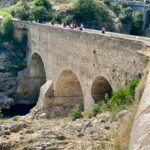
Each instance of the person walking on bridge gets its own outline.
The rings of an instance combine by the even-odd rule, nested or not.
[[[81,31],[83,31],[83,28],[84,26],[82,22],[79,29]]]

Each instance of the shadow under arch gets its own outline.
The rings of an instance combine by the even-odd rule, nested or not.
[[[29,78],[28,82],[30,82],[30,93],[33,93],[33,97],[32,98],[34,105],[36,105],[38,101],[38,98],[40,93],[40,89],[42,85],[46,83],[46,74],[44,65],[43,61],[41,57],[38,53],[33,53],[32,55],[29,64],[30,62],[29,67]]]
[[[106,94],[110,97],[112,93],[112,88],[110,84],[107,79],[101,76],[97,76],[99,77],[96,77],[92,85],[91,90],[91,94],[93,98],[95,103],[101,102],[100,101],[105,99]]]
[[[29,67],[30,71],[30,76],[33,77],[38,77],[43,78],[46,82],[46,76],[45,69],[43,61],[41,57],[38,53],[33,53],[31,58],[30,61]]]
[[[34,53],[31,58],[30,61],[29,69],[30,73],[30,81],[31,79],[30,83],[31,81],[30,85],[32,86],[32,89],[36,96],[34,97],[36,100],[35,99],[36,103],[38,99],[41,86],[46,82],[46,76],[44,64],[41,57],[38,53]]]
[[[67,114],[71,108],[77,104],[79,104],[83,110],[84,106],[84,103],[82,89],[81,85],[77,77],[73,71],[69,70],[64,70],[59,76],[57,81],[56,84],[54,94],[55,98],[62,102],[65,107],[67,106],[67,112],[64,114]]]

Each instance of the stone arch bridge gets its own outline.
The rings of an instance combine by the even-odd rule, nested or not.
[[[124,86],[130,81],[136,77],[141,76],[145,67],[147,63],[147,57],[141,54],[144,50],[146,53],[149,48],[149,44],[150,40],[147,38],[120,34],[107,32],[103,34],[99,31],[89,30],[85,29],[83,32],[75,30],[64,29],[58,26],[53,26],[35,23],[30,23],[26,22],[25,24],[28,29],[28,42],[29,48],[28,61],[28,65],[30,72],[30,76],[35,77],[42,79],[38,86],[34,88],[40,88],[44,83],[47,89],[46,93],[47,97],[41,102],[42,106],[46,103],[46,107],[53,107],[57,108],[61,111],[60,115],[65,109],[65,114],[76,104],[80,104],[85,111],[92,111],[94,104],[105,98],[106,93],[110,96],[112,91]],[[22,25],[22,23],[16,21],[17,33]],[[46,84],[50,81],[51,84]],[[41,95],[44,93],[40,93]]]

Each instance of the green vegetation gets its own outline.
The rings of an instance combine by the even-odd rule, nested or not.
[[[104,4],[106,4],[108,6],[112,5],[111,4],[110,0],[104,0]]]
[[[13,25],[13,21],[11,17],[7,16],[3,18],[5,19],[2,20],[1,28],[1,32],[3,37],[3,39],[8,41],[12,39],[13,37],[13,32],[14,30]]]
[[[27,43],[27,36],[25,33],[22,37],[21,41],[17,41],[14,37],[14,24],[12,19],[13,18],[8,15],[4,16],[3,15],[3,19],[0,28],[0,50],[3,51],[8,51],[10,52],[10,56],[14,56],[11,59],[12,66],[6,68],[6,71],[10,72],[12,76],[17,76],[17,72],[25,68],[26,66],[26,65],[25,61],[23,61],[26,55],[25,49],[28,47],[26,47]]]
[[[132,11],[134,10],[130,7],[125,7],[121,13],[120,13],[119,17],[124,27],[128,28],[130,34],[137,35],[139,35],[141,30],[142,24],[142,14],[141,16],[140,12],[136,11]]]
[[[111,17],[107,11],[103,9],[103,6],[99,3],[98,3],[94,0],[79,0],[75,3],[74,14],[74,19],[78,24],[82,23],[88,28],[99,29],[105,26],[106,29],[111,31],[115,29],[114,28],[113,21]]]
[[[82,115],[81,111],[82,113],[80,105],[74,105],[76,106],[72,108],[70,113],[69,114],[69,118],[73,121],[82,117]]]
[[[49,1],[47,0],[34,0],[31,7],[31,16],[32,20],[35,20],[41,22],[39,23],[43,22],[48,21],[51,19],[51,15],[52,7]]]
[[[132,81],[131,81],[129,85],[123,88],[119,89],[119,90],[112,93],[112,97],[108,100],[105,100],[108,102],[102,101],[95,105],[95,107],[93,111],[93,115],[96,115],[97,113],[101,113],[105,111],[109,111],[114,112],[124,109],[128,106],[132,104],[133,104],[134,101],[135,89],[139,82],[139,81],[140,80],[136,79]]]
[[[30,18],[30,9],[29,5],[26,0],[21,0],[18,4],[15,10],[11,10],[13,11],[11,12],[13,16],[18,18],[22,20],[29,20]]]
[[[135,35],[140,35],[141,33],[142,20],[142,16],[139,12],[135,11],[131,8],[125,3],[112,3],[108,0],[97,1],[95,0],[51,0],[53,1],[45,0],[32,0],[34,1],[28,0],[29,1],[23,0],[18,0],[17,4],[9,8],[0,10],[0,15],[3,16],[9,15],[22,20],[34,20],[41,23],[46,22],[52,20],[58,23],[66,22],[68,24],[75,22],[76,22],[79,26],[82,22],[86,28],[98,29],[98,30],[104,27],[109,31],[123,30],[126,34],[127,33]],[[51,2],[53,5],[58,4],[72,4],[72,7],[69,8],[64,10],[56,10],[52,9],[52,7]]]
[[[12,16],[9,9],[3,8],[5,9],[0,9],[0,16],[3,17],[9,16],[7,17],[12,17]]]
[[[142,24],[142,17],[141,13],[137,11],[133,11],[132,16],[133,17],[132,26],[130,33],[134,35],[140,35]]]
[[[34,0],[31,2],[30,3],[25,0],[20,0],[15,7],[15,9],[11,9],[13,10],[11,12],[13,16],[19,18],[21,20],[34,20],[41,23],[47,21],[49,21],[51,18],[52,7],[49,1],[50,0]]]

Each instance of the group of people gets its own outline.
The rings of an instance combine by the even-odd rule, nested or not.
[[[75,23],[71,23],[69,26],[70,29],[80,29],[78,30],[82,31],[84,27],[83,23],[80,23],[82,24],[78,27],[79,26]],[[65,23],[66,22],[62,23],[62,26],[63,28],[67,28],[67,24]],[[102,27],[102,32],[104,35],[105,31],[105,27]],[[51,21],[51,25],[54,25],[54,21]]]
[[[69,26],[70,29],[78,29],[78,25],[75,23],[71,23]],[[67,24],[66,23],[62,23],[62,27],[65,28],[67,27]],[[83,25],[82,23],[79,28],[79,30],[81,30],[82,31],[84,26]]]
[[[80,29],[78,30],[82,31],[84,27],[82,23],[78,28],[78,25],[75,23],[71,23],[69,26],[70,29]],[[67,28],[67,24],[64,22],[63,24],[62,22],[62,27],[65,28]],[[52,24],[50,25],[54,25],[55,24],[54,21],[49,22]]]

